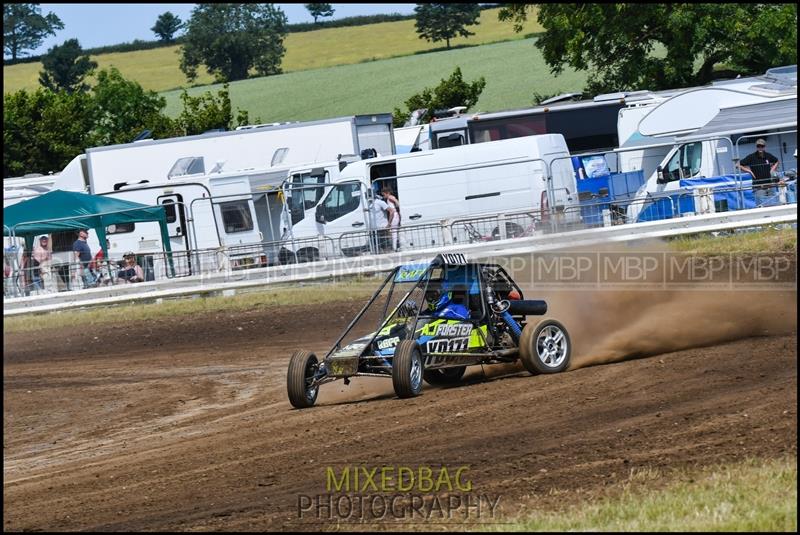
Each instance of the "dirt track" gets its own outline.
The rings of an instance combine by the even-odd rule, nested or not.
[[[317,408],[291,411],[285,392],[285,373],[290,351],[300,347],[323,352],[361,303],[223,313],[213,317],[92,327],[36,335],[8,334],[4,342],[4,530],[190,530],[319,529],[319,525],[297,523],[297,496],[325,493],[325,467],[337,462],[356,465],[469,466],[474,492],[498,494],[503,515],[559,508],[618,489],[633,470],[664,469],[797,454],[796,291],[757,298],[766,308],[755,307],[756,296],[740,292],[712,304],[702,292],[675,300],[664,293],[639,310],[623,299],[620,309],[600,312],[575,338],[577,369],[561,375],[532,377],[519,370],[487,368],[489,379],[471,371],[466,385],[448,389],[425,387],[422,397],[396,400],[389,380],[357,379],[347,388],[339,382],[322,389]],[[577,293],[552,304],[551,313],[568,324],[578,320],[585,304],[610,302],[612,296]],[[683,341],[677,333],[705,313],[723,325],[692,331]],[[594,362],[620,360],[633,354],[643,358],[598,365]],[[654,336],[661,326],[669,335]]]

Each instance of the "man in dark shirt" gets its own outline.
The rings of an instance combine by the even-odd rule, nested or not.
[[[93,258],[90,247],[86,241],[88,237],[88,229],[80,229],[78,232],[78,237],[73,244],[72,249],[75,254],[75,260],[78,264],[85,287],[93,287],[95,282],[95,277],[89,265]]]
[[[779,163],[779,159],[770,153],[766,152],[766,143],[764,139],[758,139],[756,142],[756,152],[750,154],[741,160],[739,164],[740,169],[750,174],[753,178],[753,185],[757,206],[761,206],[766,204],[770,204],[777,199],[778,192],[776,186],[778,179],[772,179],[772,174],[776,169]]]

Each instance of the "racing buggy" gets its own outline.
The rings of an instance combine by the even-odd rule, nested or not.
[[[519,359],[530,374],[546,374],[564,371],[570,365],[571,341],[562,323],[551,319],[529,324],[526,317],[544,315],[548,309],[545,300],[524,300],[522,291],[502,267],[495,264],[470,262],[461,254],[440,254],[430,263],[402,265],[395,267],[321,361],[312,352],[300,350],[291,355],[287,376],[288,398],[295,408],[305,408],[314,405],[321,385],[340,379],[347,385],[354,376],[391,377],[395,393],[402,399],[420,395],[423,379],[432,386],[459,383],[467,366],[515,362]]]

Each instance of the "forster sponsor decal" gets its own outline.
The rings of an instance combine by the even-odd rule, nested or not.
[[[455,336],[468,337],[471,333],[473,326],[470,324],[439,324],[436,329],[435,336],[441,336],[450,337]]]

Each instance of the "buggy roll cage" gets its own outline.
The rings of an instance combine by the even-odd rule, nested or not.
[[[501,277],[507,281],[511,287],[519,293],[520,299],[524,298],[523,292],[502,266],[492,263],[467,262],[462,255],[447,255],[451,256],[461,256],[462,261],[458,263],[449,262],[441,253],[431,261],[426,269],[416,280],[414,286],[410,288],[392,312],[387,316],[388,309],[396,282],[395,278],[404,265],[397,266],[391,270],[380,286],[349,324],[324,357],[326,359],[341,348],[341,343],[370,307],[376,300],[386,286],[391,282],[389,290],[377,328],[370,339],[364,347],[369,347],[381,331],[406,302],[413,291],[424,281],[423,296],[427,294],[431,278],[431,272],[438,267],[446,270],[447,266],[474,266],[481,306],[481,316],[477,318],[472,318],[468,321],[477,324],[483,322],[487,319],[486,300],[486,287],[482,276],[487,270],[493,270],[491,283]],[[422,306],[417,306],[414,318],[413,325],[417,325]]]

